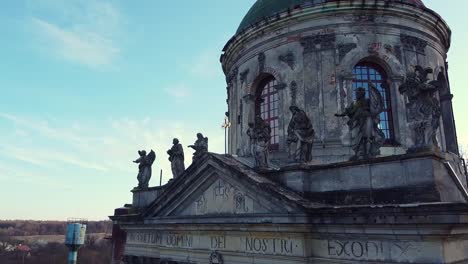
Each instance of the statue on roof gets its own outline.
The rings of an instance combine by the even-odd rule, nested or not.
[[[384,110],[384,102],[380,93],[371,81],[369,83],[369,98],[366,98],[366,89],[361,87],[357,88],[355,91],[356,101],[345,109],[344,113],[334,114],[338,117],[348,117],[349,119],[348,124],[351,135],[351,142],[354,153],[355,153],[351,160],[361,160],[375,157],[380,155],[380,149],[383,145],[385,141],[385,135],[379,127],[380,119],[380,115]]]
[[[251,144],[251,148],[252,154],[254,158],[254,167],[259,168],[269,168],[269,146],[271,138],[271,128],[268,122],[264,121],[260,116],[256,116],[255,123],[249,123],[249,128],[247,131],[247,135],[249,136]]]
[[[197,139],[193,145],[189,145],[188,147],[194,149],[195,151],[193,154],[193,159],[192,157],[193,162],[197,161],[203,154],[208,152],[208,138],[203,136],[203,134],[201,133],[197,133]]]
[[[414,146],[409,151],[416,151],[433,150],[438,148],[436,133],[440,126],[441,108],[437,95],[440,85],[438,81],[429,79],[428,75],[433,73],[432,68],[424,68],[418,65],[414,67],[414,72],[409,72],[406,77],[404,83],[399,87],[399,91],[406,96],[408,102],[406,106],[407,112],[407,118],[410,127],[413,132],[413,136]]]
[[[167,153],[169,156],[169,160],[171,163],[171,168],[173,176],[174,179],[180,177],[178,176],[182,175],[185,170],[184,159],[184,153],[182,145],[180,144],[178,139],[174,137],[173,141],[173,145],[172,148],[167,151]]]
[[[138,153],[140,157],[136,160],[132,162],[139,164],[139,171],[137,176],[138,184],[138,188],[145,189],[149,188],[149,182],[151,178],[152,173],[152,169],[151,167],[156,158],[156,154],[152,149],[148,156],[145,150],[139,150]]]
[[[296,106],[292,106],[289,108],[292,114],[292,117],[288,127],[288,133],[287,140],[293,160],[297,162],[308,162],[312,161],[312,149],[315,132],[312,126],[312,123],[305,112]]]

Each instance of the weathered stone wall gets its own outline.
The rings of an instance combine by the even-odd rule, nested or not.
[[[284,157],[287,150],[286,139],[287,127],[291,116],[288,106],[295,105],[305,110],[311,119],[316,133],[313,153],[317,162],[326,163],[347,160],[352,153],[349,146],[350,137],[345,119],[336,118],[333,114],[343,111],[353,100],[352,82],[354,77],[352,71],[355,65],[363,60],[376,63],[385,69],[389,79],[394,131],[397,144],[382,148],[382,155],[400,154],[413,144],[411,137],[413,131],[408,128],[406,117],[406,99],[399,93],[398,89],[407,73],[415,64],[434,69],[433,79],[437,79],[440,72],[446,77],[446,55],[449,44],[450,33],[445,24],[439,22],[439,17],[432,12],[411,6],[394,4],[389,6],[377,4],[373,0],[359,6],[328,4],[328,9],[324,7],[309,7],[236,36],[230,42],[222,59],[224,69],[227,73],[229,97],[228,101],[230,118],[233,122],[230,132],[230,153],[240,155],[248,155],[248,138],[246,134],[249,121],[253,121],[255,110],[255,95],[260,81],[268,75],[273,75],[279,84],[277,88],[280,98],[280,149],[272,158]],[[438,135],[439,144],[442,150],[447,150],[446,141],[450,144],[450,151],[455,152],[456,138],[450,100],[450,92],[447,91],[445,110]]]

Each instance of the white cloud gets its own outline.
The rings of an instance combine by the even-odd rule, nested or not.
[[[91,170],[103,177],[112,177],[116,175],[128,175],[129,180],[135,177],[137,170],[137,166],[131,162],[138,157],[137,151],[143,149],[147,150],[154,149],[157,155],[157,159],[153,169],[155,175],[152,181],[153,186],[158,184],[159,169],[164,170],[164,183],[172,177],[170,166],[166,152],[172,145],[172,138],[178,137],[185,148],[186,163],[187,168],[191,162],[192,150],[186,147],[195,141],[197,132],[202,131],[204,135],[209,137],[210,151],[220,153],[224,151],[224,142],[223,131],[218,126],[212,129],[200,127],[195,124],[181,123],[145,117],[138,119],[121,118],[100,123],[99,128],[92,124],[78,124],[72,120],[69,124],[58,125],[48,119],[35,119],[0,113],[0,117],[11,121],[17,129],[25,131],[26,143],[22,142],[21,135],[15,134],[17,141],[13,143],[0,139],[0,156],[35,165],[53,171],[69,166]]]
[[[172,86],[168,86],[165,90],[168,94],[177,99],[181,99],[189,97],[191,95],[191,91],[189,87],[183,83],[179,83]]]
[[[223,76],[222,69],[218,59],[220,55],[219,49],[215,49],[211,50],[206,50],[197,55],[193,60],[189,62],[185,62],[181,64],[183,68],[189,72],[189,73],[202,79],[213,79],[217,77]]]
[[[116,8],[107,2],[87,1],[67,1],[58,3],[54,6],[51,1],[46,1],[42,0],[34,4],[34,10],[46,9],[54,14],[50,20],[41,19],[34,15],[31,19],[33,29],[39,38],[38,40],[45,45],[41,47],[60,58],[94,68],[101,68],[111,66],[120,52],[120,48],[116,39],[122,23],[122,17]],[[56,22],[51,22],[54,17]]]

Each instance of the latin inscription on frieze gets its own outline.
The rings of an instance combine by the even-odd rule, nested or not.
[[[208,234],[176,233],[154,232],[130,232],[127,237],[127,244],[142,244],[150,246],[189,249],[196,249],[217,250],[241,252],[268,255],[299,256],[303,256],[303,240],[286,237],[243,236],[227,236],[223,234]]]
[[[161,246],[183,248],[192,248],[193,242],[193,236],[189,234],[166,233],[156,232],[141,233],[139,232],[130,232],[127,238],[127,242],[133,243],[150,244]]]
[[[265,254],[284,255],[293,255],[293,250],[299,248],[299,245],[295,241],[291,239],[277,238],[270,238],[250,237],[246,237],[244,243],[246,252],[255,253]]]
[[[328,255],[332,257],[345,257],[359,259],[363,258],[366,259],[379,259],[384,258],[384,247],[382,242],[374,241],[346,241],[332,240],[328,240]]]
[[[326,247],[323,240],[321,241],[323,254],[318,254],[324,257],[328,257],[336,259],[363,260],[367,261],[372,260],[379,261],[383,260],[400,261],[409,261],[418,257],[421,253],[420,246],[417,246],[415,243],[406,241],[389,241],[367,240],[340,240],[330,239],[326,241]]]

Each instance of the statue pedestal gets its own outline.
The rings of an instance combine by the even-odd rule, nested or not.
[[[133,194],[133,201],[132,206],[135,208],[142,208],[146,207],[159,197],[160,194],[164,191],[165,187],[166,186],[161,186],[159,187],[152,187],[144,189],[136,188],[135,188],[131,191]]]

